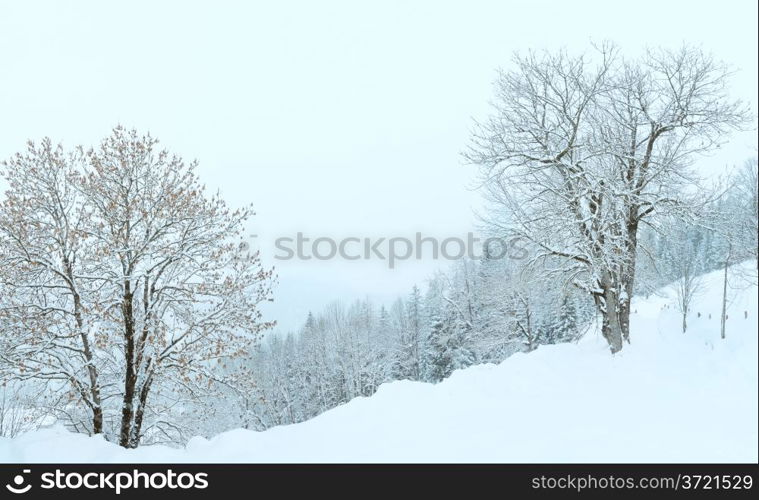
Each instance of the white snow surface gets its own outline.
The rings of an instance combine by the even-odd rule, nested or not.
[[[481,365],[461,370],[437,385],[406,381],[384,384],[372,397],[356,399],[304,423],[273,428],[263,432],[233,430],[209,439],[194,438],[182,449],[150,445],[127,451],[101,438],[75,434],[59,426],[34,431],[12,439],[0,439],[0,462],[168,463],[185,462],[687,462],[757,462],[757,287],[731,277],[726,340],[720,340],[721,272],[705,275],[706,291],[697,298],[689,316],[689,330],[683,335],[671,288],[650,297],[633,299],[631,344],[613,357],[595,328],[577,343],[541,347],[532,353],[514,355],[498,365]]]

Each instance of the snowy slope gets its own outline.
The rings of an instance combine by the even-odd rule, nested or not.
[[[183,450],[154,446],[127,451],[103,440],[70,433],[60,428],[44,429],[9,440],[0,440],[0,461],[9,462],[363,462],[461,462],[757,462],[757,288],[733,279],[726,341],[719,340],[721,273],[705,275],[706,291],[695,302],[688,332],[682,335],[670,288],[658,296],[634,301],[632,343],[614,357],[594,331],[576,344],[545,346],[530,354],[517,354],[499,365],[481,365],[457,372],[438,385],[402,381],[383,385],[373,397],[356,399],[304,423],[257,432],[236,429],[209,440],[195,437]]]

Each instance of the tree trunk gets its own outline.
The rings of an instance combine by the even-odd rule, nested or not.
[[[630,295],[623,301],[619,302],[619,313],[618,311],[621,333],[622,337],[625,342],[630,343],[630,336],[629,332],[630,328]]]
[[[600,308],[602,315],[602,335],[607,341],[613,354],[622,350],[623,344],[623,340],[622,325],[620,319],[619,299],[608,273],[602,286],[603,290],[603,295],[597,298],[603,301]],[[629,315],[629,307],[627,311]]]
[[[140,391],[137,410],[134,419],[134,424],[131,430],[130,445],[131,448],[137,448],[142,436],[142,426],[146,404],[152,382],[152,372],[150,372],[143,383]]]
[[[135,397],[136,387],[136,373],[134,365],[135,348],[134,337],[134,322],[132,302],[132,294],[128,281],[125,286],[122,308],[124,323],[125,347],[125,362],[124,393],[122,407],[122,418],[121,422],[119,444],[125,448],[129,447],[131,431],[134,415],[134,410],[133,405]]]
[[[626,296],[624,301],[620,301],[619,306],[619,314],[623,340],[630,344],[630,319],[631,303],[633,295],[636,270],[637,254],[638,208],[635,207],[631,209],[627,226],[627,235],[625,251],[627,259],[622,265],[621,278],[622,288]]]
[[[621,327],[618,314],[613,310],[615,306],[611,306],[612,311],[604,315],[602,326],[602,334],[609,344],[610,350],[612,354],[616,353],[622,350],[623,344],[623,339]]]
[[[86,363],[90,386],[90,391],[91,407],[93,414],[93,434],[103,434],[103,414],[98,372],[94,362],[94,357],[84,325],[82,310],[81,298],[73,283],[75,283],[75,278],[72,266],[68,259],[64,258],[65,271],[69,281],[74,304],[74,316],[82,345],[82,349]]]
[[[628,343],[630,343],[629,335],[630,321],[630,311],[631,313],[630,300],[631,296],[628,295],[627,299],[623,301],[618,302],[618,311],[617,313],[620,331],[620,335],[622,339]]]
[[[94,363],[94,359],[87,336],[80,325],[80,336],[82,343],[84,354],[87,364],[87,368],[90,384],[90,396],[92,401],[93,423],[93,434],[101,434],[103,431],[103,416],[102,403],[97,369]]]

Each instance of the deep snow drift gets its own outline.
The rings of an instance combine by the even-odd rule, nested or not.
[[[436,385],[404,381],[384,384],[373,397],[359,398],[304,423],[255,432],[235,429],[208,440],[196,437],[182,450],[153,445],[127,451],[101,439],[72,434],[59,427],[35,431],[11,440],[0,438],[0,462],[14,462],[464,462],[757,462],[757,287],[732,277],[726,341],[720,340],[721,272],[705,275],[705,292],[694,301],[687,334],[682,334],[671,288],[656,296],[635,299],[631,341],[618,356],[611,356],[603,340],[593,330],[578,343],[542,347],[530,354],[516,354],[499,365],[482,365],[455,372],[450,378]]]

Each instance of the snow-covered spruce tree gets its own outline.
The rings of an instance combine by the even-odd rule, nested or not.
[[[421,380],[421,362],[423,346],[425,321],[421,293],[417,285],[414,285],[406,303],[407,325],[402,341],[403,356],[408,375],[413,380]]]
[[[426,343],[428,347],[425,351],[424,362],[424,380],[428,382],[439,382],[451,374],[453,364],[452,353],[448,346],[452,333],[453,326],[450,318],[441,317],[441,311],[435,311],[430,318],[430,325]]]
[[[614,354],[629,337],[630,300],[635,282],[639,226],[648,218],[667,213],[686,213],[698,200],[692,195],[697,179],[690,167],[695,156],[716,148],[728,132],[746,123],[748,113],[728,98],[726,88],[727,68],[698,49],[687,47],[675,52],[657,50],[635,60],[622,58],[612,45],[603,45],[594,57],[573,57],[564,52],[515,56],[512,69],[502,72],[497,80],[493,114],[484,122],[477,124],[466,158],[481,168],[484,189],[493,209],[488,221],[502,234],[519,237],[531,244],[537,254],[531,263],[537,265],[550,256],[562,262],[551,272],[591,294],[602,317],[602,333]]]
[[[393,358],[392,367],[390,371],[392,378],[398,380],[406,379],[415,380],[422,380],[423,353],[425,336],[425,322],[422,296],[418,287],[414,285],[407,301],[398,298],[391,307],[392,328],[396,336],[391,342],[391,354]]]
[[[44,141],[41,149],[31,147],[26,156],[18,155],[5,166],[11,188],[1,209],[4,281],[16,280],[9,290],[11,308],[2,308],[15,320],[17,353],[4,359],[26,377],[58,379],[52,390],[67,388],[73,402],[92,410],[91,432],[103,432],[124,447],[135,447],[150,433],[176,439],[182,431],[172,420],[175,409],[185,413],[221,384],[247,383],[250,379],[224,364],[244,352],[270,324],[262,320],[259,304],[270,299],[272,272],[262,268],[259,257],[240,246],[243,229],[252,214],[251,209],[231,210],[218,195],[208,196],[193,171],[195,166],[156,148],[157,140],[119,127],[96,148],[84,153],[80,149],[68,164],[53,168],[64,156]],[[101,411],[110,428],[99,427],[97,407]],[[62,404],[59,413],[66,415],[70,410]]]
[[[471,290],[473,283],[466,278],[472,278],[475,264],[469,261],[461,261],[453,268],[450,276],[439,272],[429,280],[427,291],[424,297],[425,336],[422,351],[422,380],[429,382],[438,382],[449,376],[454,370],[469,366],[475,362],[475,354],[470,347],[476,335],[473,317],[468,315],[469,310],[473,313],[477,306],[471,303],[472,296],[466,292]]]
[[[562,340],[576,338],[579,332],[579,323],[577,307],[570,293],[564,293],[560,300],[560,307],[554,321],[550,322],[547,333],[548,341],[551,343],[561,342]]]
[[[468,341],[471,337],[471,332],[468,326],[448,303],[442,311],[435,311],[430,318],[430,325],[426,340],[425,361],[425,370],[424,379],[428,382],[438,382],[446,378],[455,370],[471,366],[475,361],[475,354],[467,347]]]
[[[422,368],[422,380],[426,382],[434,382],[440,380],[438,370],[439,354],[436,348],[437,344],[436,338],[445,326],[444,312],[446,308],[446,303],[443,296],[446,291],[446,279],[442,272],[437,271],[428,281],[427,288],[423,301],[426,321],[425,326],[425,341],[423,345],[421,360]]]

